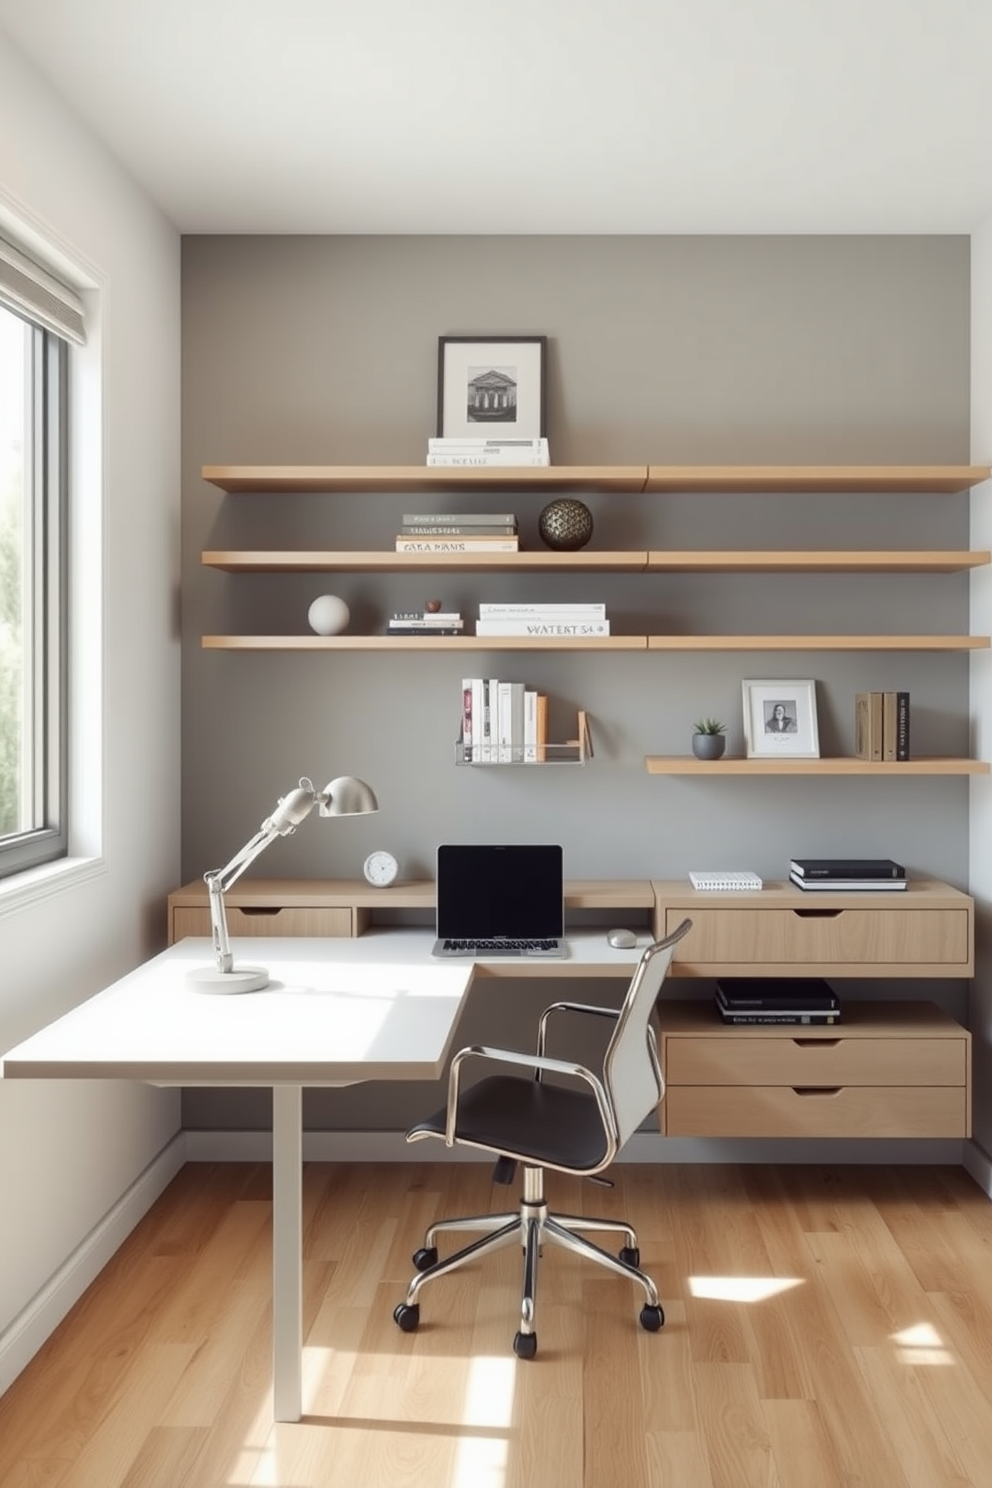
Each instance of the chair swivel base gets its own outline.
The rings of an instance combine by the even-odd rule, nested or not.
[[[639,1283],[647,1297],[638,1319],[646,1331],[658,1332],[665,1320],[653,1280],[638,1268],[640,1259],[635,1232],[625,1223],[607,1219],[549,1213],[543,1194],[543,1170],[524,1168],[524,1192],[517,1212],[472,1216],[435,1222],[426,1232],[425,1245],[414,1254],[413,1262],[418,1274],[411,1280],[405,1300],[394,1309],[393,1318],[404,1332],[415,1332],[420,1320],[419,1293],[426,1284],[479,1257],[516,1242],[523,1248],[524,1262],[521,1326],[513,1341],[514,1352],[521,1359],[534,1358],[538,1344],[534,1325],[537,1265],[543,1243],[557,1245]],[[435,1238],[444,1231],[461,1232],[483,1231],[479,1238],[439,1261]],[[583,1229],[621,1235],[625,1242],[616,1257],[580,1233]]]

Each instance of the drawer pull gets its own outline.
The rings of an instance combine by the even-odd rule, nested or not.
[[[266,906],[245,906],[239,908],[239,913],[246,917],[251,917],[276,916],[282,912],[281,907],[277,906],[268,907]]]
[[[803,918],[836,918],[843,914],[844,910],[827,908],[817,909],[803,909],[793,908],[792,913],[798,917]]]
[[[843,1087],[792,1087],[795,1095],[801,1098],[833,1098],[840,1094]]]
[[[802,1048],[837,1048],[843,1041],[839,1038],[824,1039],[812,1038],[794,1038],[792,1041],[795,1046]]]

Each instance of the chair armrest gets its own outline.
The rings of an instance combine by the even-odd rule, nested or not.
[[[617,1136],[611,1107],[601,1080],[587,1068],[574,1062],[485,1046],[467,1046],[456,1053],[450,1066],[445,1138],[445,1144],[450,1147],[455,1144],[455,1136],[462,1064],[469,1058],[478,1058],[497,1064],[532,1069],[537,1077],[545,1072],[575,1076],[590,1086],[595,1096],[599,1114],[610,1143],[616,1143]]]
[[[539,1056],[543,1056],[545,1052],[548,1027],[551,1015],[560,1011],[591,1014],[595,1016],[610,1018],[615,1021],[619,1016],[619,1009],[602,1007],[565,1001],[560,1001],[546,1007],[540,1018],[537,1051]]]

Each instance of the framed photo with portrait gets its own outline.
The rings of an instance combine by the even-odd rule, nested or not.
[[[467,335],[439,337],[437,436],[441,438],[540,438],[546,436],[546,337],[541,335]]]
[[[790,758],[807,759],[819,757],[815,680],[770,679],[766,680],[744,679],[742,683],[744,724],[747,758]]]

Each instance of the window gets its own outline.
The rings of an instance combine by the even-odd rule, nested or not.
[[[0,238],[0,878],[67,854],[67,565],[66,558],[68,341],[82,339],[81,305],[70,292]],[[58,317],[62,299],[73,316],[67,328]]]

